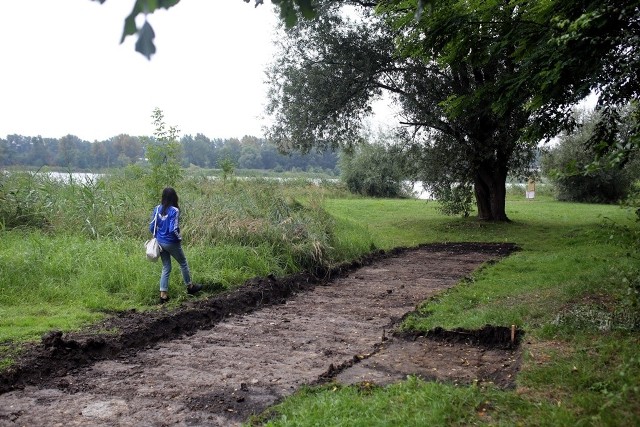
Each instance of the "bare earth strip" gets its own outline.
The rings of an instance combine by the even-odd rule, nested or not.
[[[519,351],[473,345],[462,340],[393,337],[392,329],[402,317],[423,300],[451,286],[486,262],[508,254],[512,250],[496,245],[442,245],[409,250],[375,261],[327,283],[294,294],[280,304],[265,306],[245,314],[228,314],[205,329],[192,331],[173,340],[159,341],[137,352],[126,352],[72,369],[64,375],[16,387],[0,396],[0,425],[51,426],[92,426],[236,425],[297,390],[301,385],[333,380],[345,383],[370,382],[385,384],[416,374],[428,379],[465,383],[488,380],[506,387],[517,370]]]

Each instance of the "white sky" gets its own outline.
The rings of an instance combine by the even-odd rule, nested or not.
[[[181,135],[201,133],[211,138],[241,137],[245,135],[261,136],[267,87],[264,71],[273,54],[272,43],[277,16],[269,0],[259,7],[241,0],[184,0],[169,10],[158,10],[148,18],[155,31],[156,53],[150,61],[134,50],[135,36],[129,36],[123,44],[119,43],[125,19],[133,7],[134,0],[108,0],[103,4],[88,0],[0,0],[0,137],[13,134],[59,138],[70,133],[88,141],[103,140],[124,133],[134,136],[153,135],[151,113],[156,106],[164,111],[166,125],[178,127]]]

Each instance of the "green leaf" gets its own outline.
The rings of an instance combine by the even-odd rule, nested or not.
[[[138,32],[138,39],[135,45],[135,50],[141,53],[149,60],[156,50],[153,40],[155,38],[155,34],[150,24],[145,19],[145,22],[141,29]]]
[[[133,11],[129,14],[125,20],[124,30],[121,38],[120,43],[123,43],[125,39],[128,35],[134,35],[137,31],[137,27],[135,21],[137,15],[141,13],[142,9],[141,5],[138,0],[134,5]]]
[[[418,1],[415,14],[415,19],[416,21],[420,21],[420,20],[425,9],[426,9],[428,14],[432,13],[433,8],[433,4],[431,0],[418,0]]]
[[[317,13],[312,0],[272,0],[272,3],[280,8],[280,17],[285,23],[286,27],[291,28],[298,22],[298,15],[300,15],[306,19],[312,19],[316,17]],[[259,3],[256,0],[256,7]]]
[[[120,44],[124,41],[126,37],[137,33],[138,31],[135,21],[138,15],[145,12],[145,14],[152,13],[158,8],[168,9],[178,4],[180,0],[136,0],[133,9],[125,20],[124,30],[121,39]],[[136,46],[136,50],[139,51],[137,48]]]
[[[169,8],[174,6],[180,2],[180,0],[159,0],[158,3],[158,7],[160,8],[169,9]]]
[[[297,3],[303,16],[307,19],[311,19],[315,18],[316,14],[316,12],[311,1],[312,0],[297,0]]]
[[[293,5],[292,0],[284,1],[279,4],[280,10],[280,16],[284,21],[287,28],[291,28],[296,24],[297,20],[297,14],[294,6]]]

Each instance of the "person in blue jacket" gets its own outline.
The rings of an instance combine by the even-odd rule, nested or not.
[[[203,286],[192,283],[189,267],[181,245],[182,238],[180,234],[179,218],[180,212],[178,202],[178,196],[174,188],[168,187],[163,190],[161,198],[161,204],[155,207],[150,220],[149,229],[152,234],[155,228],[155,236],[161,248],[160,256],[162,261],[163,266],[160,281],[160,303],[164,303],[168,301],[168,292],[170,273],[172,268],[171,257],[173,257],[179,264],[183,279],[187,289],[187,293],[191,295],[195,294],[201,290]]]

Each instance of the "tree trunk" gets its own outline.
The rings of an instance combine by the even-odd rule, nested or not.
[[[510,221],[506,214],[506,170],[497,170],[490,167],[482,167],[476,174],[474,181],[474,189],[476,201],[478,209],[478,219],[489,221]]]

